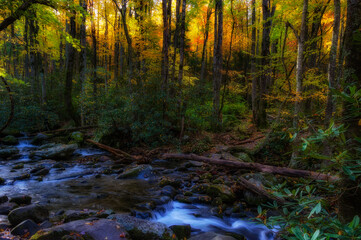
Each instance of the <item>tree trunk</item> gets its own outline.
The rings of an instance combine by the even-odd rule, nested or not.
[[[206,63],[206,59],[207,43],[209,36],[210,19],[212,14],[212,9],[211,5],[213,1],[214,0],[210,0],[208,6],[207,11],[207,15],[205,29],[203,46],[201,64],[201,69],[200,80],[202,85],[206,84],[205,83],[205,79]]]
[[[96,28],[94,20],[94,0],[91,0],[90,4],[91,4],[90,8],[91,28],[92,49],[92,63],[93,69],[92,73],[93,89],[93,95],[94,99],[96,99],[97,93],[97,43]]]
[[[351,73],[347,76],[346,76],[344,89],[345,88],[352,86],[356,87],[356,92],[361,89],[361,49],[360,45],[361,33],[361,0],[347,0],[347,16],[344,41],[345,46],[344,47],[346,56],[345,59],[345,70]],[[341,196],[339,200],[339,215],[341,219],[347,222],[351,221],[355,215],[361,215],[361,206],[359,203],[359,199],[361,199],[361,190],[359,186],[359,179],[355,179],[358,181],[353,181],[346,177],[344,178],[342,186],[345,191]],[[351,103],[344,101],[343,118],[344,123],[348,128],[346,134],[345,133],[348,143],[349,154],[354,155],[355,159],[359,159],[356,155],[354,148],[359,146],[359,143],[354,138],[361,136],[361,129],[359,125],[359,119],[360,109],[356,107]]]
[[[222,125],[222,118],[220,110],[220,91],[222,79],[222,72],[223,56],[222,52],[223,34],[223,0],[216,0],[215,7],[215,12],[214,35],[214,43],[213,66],[213,129],[217,130],[221,129]]]
[[[252,41],[251,45],[252,63],[251,61],[252,91],[252,109],[253,121],[256,125],[259,121],[258,110],[258,103],[257,105],[258,99],[258,83],[256,73],[256,25],[255,27],[256,21],[256,20],[255,0],[252,0],[252,24],[251,41]]]
[[[84,13],[82,16],[82,22],[80,28],[80,39],[81,47],[82,47],[80,55],[81,55],[80,68],[80,74],[81,94],[80,104],[81,110],[81,126],[85,126],[84,106],[83,102],[84,94],[84,86],[86,82],[87,62],[87,52],[86,31],[86,20],[87,4],[87,0],[82,0],[80,3],[83,9]]]
[[[65,108],[71,119],[74,120],[76,126],[80,126],[81,122],[79,117],[76,112],[73,105],[72,98],[73,75],[74,69],[74,64],[75,50],[71,43],[67,43],[68,52],[66,62],[66,72],[65,87],[64,96],[65,104]],[[75,13],[73,12],[71,17],[70,18],[69,35],[73,38],[77,37],[76,36],[76,32]]]
[[[337,66],[337,52],[339,35],[340,25],[340,17],[341,11],[340,0],[334,0],[334,17],[333,30],[332,43],[330,53],[330,57],[328,69],[328,77],[329,87],[327,100],[327,104],[325,114],[325,127],[328,127],[329,124],[335,109],[335,104],[333,98],[333,96],[331,90],[335,88],[336,84]]]

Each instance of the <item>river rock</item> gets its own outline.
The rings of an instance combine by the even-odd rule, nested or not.
[[[77,144],[63,145],[65,144],[60,144],[52,147],[36,151],[30,154],[31,157],[34,158],[49,159],[62,160],[71,157],[74,152],[78,147]]]
[[[1,196],[0,197],[0,204],[6,203],[8,201],[8,197],[5,195]]]
[[[79,132],[73,132],[70,136],[71,139],[73,141],[71,142],[80,143],[84,141],[84,137],[83,133]]]
[[[49,169],[44,168],[42,169],[41,169],[37,171],[34,173],[32,174],[35,176],[44,176],[48,174],[49,173]]]
[[[113,219],[117,221],[130,235],[133,240],[167,240],[172,239],[174,232],[165,225],[166,224],[156,222],[148,221],[143,219],[139,219],[125,214],[116,214],[108,217],[109,219]]]
[[[238,152],[240,153],[236,153],[235,155],[238,159],[236,160],[243,162],[253,162],[249,155],[248,154],[243,152]]]
[[[66,236],[71,234],[78,233],[81,238],[76,239],[93,240],[106,240],[104,239],[113,240],[126,240],[129,235],[124,228],[120,224],[115,221],[108,219],[92,220],[79,220],[71,222],[65,224],[42,230],[36,233],[30,240],[63,240],[65,235]],[[64,239],[69,239],[68,237]]]
[[[5,149],[0,149],[0,158],[7,158],[11,156],[19,153],[19,150],[15,148],[3,148]]]
[[[228,203],[232,202],[236,199],[234,194],[230,187],[226,186],[228,185],[220,184],[214,184],[209,186],[206,192],[208,195],[214,198],[218,197],[221,198],[223,202],[228,202]]]
[[[64,223],[65,223],[77,220],[86,219],[90,217],[95,215],[96,213],[96,211],[92,210],[85,211],[71,210],[67,210],[64,214]]]
[[[10,228],[11,226],[8,220],[6,215],[0,215],[0,233],[2,228],[4,230]]]
[[[30,196],[26,195],[19,195],[21,196],[16,196],[11,198],[9,202],[11,202],[15,203],[19,205],[27,205],[31,204],[32,198]]]
[[[187,224],[189,225],[174,225],[170,226],[170,228],[174,233],[177,237],[177,238],[181,240],[185,239],[189,239],[191,234],[191,225]]]
[[[11,234],[14,235],[24,235],[28,233],[29,233],[29,237],[30,237],[36,233],[40,228],[34,221],[27,219],[29,220],[26,220],[17,225],[16,227],[12,229]]]
[[[140,165],[127,169],[117,177],[118,179],[133,178],[148,178],[152,176],[153,174],[153,168],[149,165]]]
[[[30,205],[23,207],[18,208],[13,210],[9,213],[8,218],[11,224],[15,226],[16,225],[27,219],[30,219],[37,223],[41,223],[49,218],[49,211],[43,206],[33,204],[35,205]]]
[[[18,204],[8,202],[4,202],[6,203],[0,204],[0,215],[8,215],[10,212],[12,210],[19,205],[16,205]]]
[[[169,198],[173,198],[177,193],[176,189],[173,187],[169,185],[166,186],[161,189],[161,195],[171,197]]]
[[[230,236],[227,236],[219,234],[212,232],[206,232],[208,233],[203,233],[189,238],[189,240],[236,240],[236,239]]]
[[[4,137],[1,142],[6,145],[14,145],[18,144],[18,139],[15,137],[11,135],[7,135],[9,136]]]
[[[39,133],[32,139],[31,144],[36,145],[40,145],[45,143],[49,138],[47,135],[40,133]]]
[[[0,177],[0,185],[3,185],[5,183],[5,179],[4,179]]]

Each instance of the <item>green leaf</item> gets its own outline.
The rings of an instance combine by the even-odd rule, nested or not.
[[[319,229],[317,230],[316,231],[313,235],[311,239],[312,240],[316,240],[320,233],[320,230]]]

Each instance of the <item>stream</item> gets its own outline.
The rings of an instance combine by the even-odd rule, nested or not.
[[[19,139],[19,144],[15,147],[20,151],[16,158],[0,162],[0,177],[6,180],[5,184],[0,186],[0,196],[5,195],[9,197],[21,195],[30,195],[34,202],[46,205],[51,212],[56,212],[60,210],[91,209],[97,210],[104,209],[110,209],[118,213],[127,213],[141,204],[152,201],[159,198],[156,179],[140,177],[133,179],[116,179],[117,174],[103,174],[107,169],[111,169],[114,164],[111,160],[93,163],[77,160],[94,156],[107,155],[103,151],[91,148],[77,149],[74,153],[72,159],[65,161],[43,160],[34,160],[29,157],[30,153],[39,147],[29,143],[31,139],[24,137]],[[210,231],[222,233],[231,232],[244,235],[249,240],[270,240],[274,238],[274,232],[262,225],[254,223],[251,219],[243,219],[227,217],[221,218],[211,215],[210,210],[211,206],[200,204],[192,204],[170,201],[153,210],[150,220],[160,222],[169,226],[190,224],[192,228],[192,235]],[[49,173],[42,177],[32,176],[28,179],[18,180],[19,176],[29,173],[30,169],[44,167],[49,169]],[[14,170],[14,166],[23,165],[23,168]]]

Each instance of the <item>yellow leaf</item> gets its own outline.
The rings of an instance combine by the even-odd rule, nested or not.
[[[358,123],[359,126],[361,126],[361,118]]]

